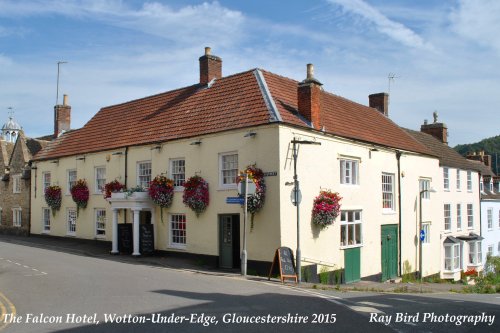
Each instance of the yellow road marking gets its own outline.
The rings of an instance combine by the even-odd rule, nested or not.
[[[9,323],[5,323],[4,321],[5,315],[9,313],[13,316],[15,316],[17,312],[15,307],[13,303],[1,292],[0,293],[0,323],[0,331],[2,330],[9,325]],[[6,308],[8,307],[9,309]]]

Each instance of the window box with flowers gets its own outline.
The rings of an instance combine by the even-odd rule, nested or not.
[[[256,193],[247,197],[247,210],[251,215],[251,225],[250,229],[253,230],[254,224],[254,215],[261,210],[264,205],[265,201],[266,191],[266,186],[264,178],[264,174],[262,170],[253,165],[247,167],[244,171],[240,173],[237,179],[237,184],[245,180],[245,175],[248,175],[248,179],[252,181],[256,187]]]
[[[125,185],[121,184],[118,180],[115,180],[105,184],[103,193],[104,199],[112,198],[112,194],[118,193],[122,193],[125,189]]]
[[[319,195],[315,198],[313,203],[312,218],[312,222],[322,228],[325,228],[333,224],[340,212],[340,202],[342,198],[338,193],[327,190],[322,190]]]
[[[208,184],[202,177],[198,176],[193,176],[188,179],[184,184],[183,203],[195,212],[197,216],[206,210],[209,203],[209,193]]]
[[[61,205],[62,198],[61,189],[60,187],[56,185],[51,185],[53,186],[47,186],[44,193],[45,199],[48,205],[51,209],[52,211],[52,215],[55,216],[56,211],[60,209]]]
[[[76,182],[71,188],[70,192],[73,200],[76,204],[77,208],[77,216],[79,213],[79,209],[82,208],[86,208],[88,203],[89,197],[89,190],[86,182],[84,179],[80,179],[76,181]]]

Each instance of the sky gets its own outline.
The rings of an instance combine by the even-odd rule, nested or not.
[[[59,104],[66,93],[72,108],[71,128],[81,128],[100,108],[194,84],[199,80],[198,58],[203,55],[205,46],[210,46],[213,54],[223,58],[223,75],[229,75],[255,68],[261,68],[299,81],[305,79],[307,62],[314,64],[316,77],[326,90],[367,106],[369,93],[390,92],[389,117],[400,126],[418,130],[425,119],[432,121],[432,113],[437,110],[440,121],[448,126],[450,145],[477,142],[484,138],[500,135],[500,0],[309,0],[196,1],[82,0],[0,0],[0,124],[7,122],[10,110],[28,136],[35,137],[53,133],[53,108],[56,103],[58,62],[65,61],[59,67]]]

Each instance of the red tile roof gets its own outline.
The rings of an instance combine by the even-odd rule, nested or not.
[[[63,134],[35,156],[35,160],[41,160],[114,149],[129,146],[162,142],[183,138],[196,137],[228,130],[268,124],[274,121],[274,115],[270,110],[257,77],[262,73],[283,123],[309,128],[307,121],[297,114],[297,82],[262,70],[252,70],[245,72],[221,78],[208,88],[199,84],[120,104],[103,108],[82,128]],[[324,92],[322,98],[322,107],[326,132],[341,136],[396,148],[432,155],[430,151],[414,139],[390,120],[374,109],[353,102],[335,95]]]

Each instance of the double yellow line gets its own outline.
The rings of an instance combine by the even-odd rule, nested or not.
[[[13,303],[1,292],[0,293],[0,331],[2,330],[9,325],[9,323],[4,321],[7,314],[12,314],[12,316],[16,316],[16,309]]]

